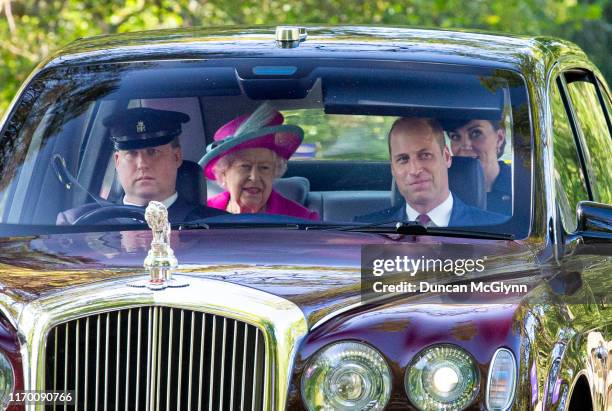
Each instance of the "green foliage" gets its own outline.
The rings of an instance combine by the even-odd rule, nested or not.
[[[612,78],[612,67],[607,67],[610,53],[610,37],[612,33],[612,2],[608,0],[579,1],[575,0],[477,0],[466,2],[462,0],[317,0],[286,1],[270,0],[200,0],[109,0],[102,2],[95,0],[0,0],[0,56],[4,63],[0,69],[0,114],[4,111],[20,85],[37,63],[62,46],[80,37],[159,28],[230,25],[327,23],[332,24],[382,24],[419,26],[443,28],[472,28],[535,35],[539,34],[559,36],[577,42],[603,71],[608,80]]]
[[[556,195],[560,209],[563,222],[566,231],[573,232],[576,227],[576,209],[578,202],[588,198],[586,187],[586,182],[580,164],[579,158],[570,124],[566,114],[561,96],[556,86],[552,88],[552,102],[554,116],[553,121],[553,144],[554,150]]]

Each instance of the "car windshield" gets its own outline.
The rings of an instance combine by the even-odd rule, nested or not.
[[[530,220],[531,138],[526,89],[522,77],[511,71],[493,68],[386,61],[230,58],[201,61],[170,61],[103,64],[45,68],[30,82],[8,119],[0,137],[0,222],[2,226],[65,229],[90,231],[101,225],[123,228],[142,223],[137,214],[144,197],[167,204],[172,224],[188,222],[247,226],[251,223],[298,224],[309,227],[348,226],[360,224],[383,224],[417,219],[423,225],[512,234],[518,239],[527,236]],[[422,220],[423,209],[433,204],[437,207]],[[189,206],[179,214],[171,212],[180,205]]]

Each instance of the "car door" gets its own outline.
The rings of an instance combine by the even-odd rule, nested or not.
[[[554,142],[555,174],[557,178],[557,200],[565,244],[565,252],[561,265],[563,275],[579,280],[585,290],[579,292],[570,299],[573,303],[569,307],[576,315],[575,327],[584,334],[584,348],[589,359],[587,367],[595,409],[604,409],[612,404],[610,397],[612,378],[612,359],[610,353],[612,346],[612,307],[610,298],[612,291],[609,279],[612,263],[610,224],[611,213],[609,206],[612,202],[612,141],[610,131],[610,118],[607,112],[604,92],[593,73],[586,70],[574,69],[563,72],[556,82],[556,89],[553,93]],[[603,214],[602,226],[587,230],[577,219],[577,207],[586,215],[594,210]],[[579,202],[589,200],[595,203],[590,207]]]

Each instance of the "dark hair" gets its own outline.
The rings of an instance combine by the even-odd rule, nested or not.
[[[467,120],[448,122],[448,124],[445,124],[447,131],[453,131],[462,127],[469,123],[470,121],[477,120],[486,121],[490,123],[494,131],[496,132],[502,128],[504,124],[502,120],[475,119],[467,119]],[[499,159],[503,154],[505,149],[506,141],[505,134],[504,138],[496,154]]]
[[[444,135],[444,131],[442,127],[438,121],[432,118],[406,117],[402,117],[395,120],[388,133],[387,139],[389,152],[391,155],[391,148],[390,143],[392,134],[395,129],[403,125],[412,124],[422,122],[426,124],[431,129],[434,136],[440,147],[442,152],[446,146]]]

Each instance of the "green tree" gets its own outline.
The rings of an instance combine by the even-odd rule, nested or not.
[[[268,0],[211,0],[207,1],[185,0],[109,0],[102,2],[91,0],[0,0],[0,56],[4,63],[0,68],[0,114],[4,111],[20,85],[36,64],[64,45],[80,37],[161,28],[204,26],[271,24],[305,24],[318,23],[341,24],[381,24],[449,28],[471,28],[525,34],[558,36],[577,42],[603,71],[607,79],[612,79],[612,67],[607,67],[610,54],[610,37],[612,33],[612,2],[608,0],[579,1],[575,0],[475,0],[467,3],[462,0],[313,0],[288,1]]]

